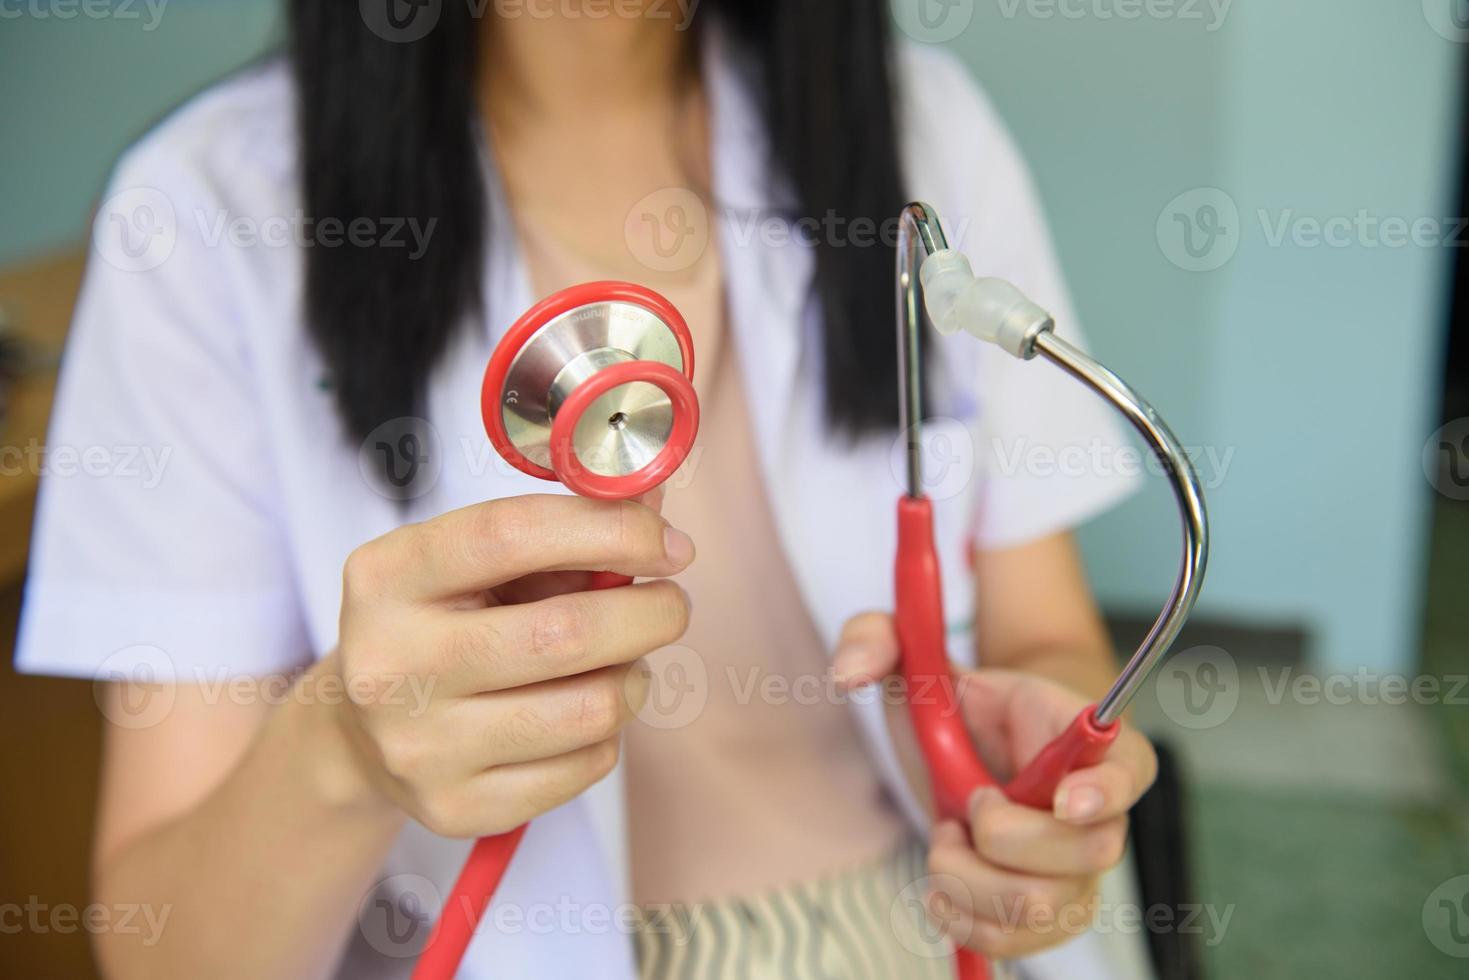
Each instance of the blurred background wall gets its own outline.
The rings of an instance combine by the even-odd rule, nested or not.
[[[1439,219],[1455,212],[1459,44],[1435,30],[1434,4],[1372,0],[1169,0],[1152,17],[1122,0],[895,0],[896,20],[909,34],[954,48],[969,63],[1014,131],[1037,174],[1067,273],[1095,346],[1163,410],[1187,444],[1198,447],[1216,523],[1216,548],[1202,611],[1215,617],[1307,628],[1318,664],[1405,670],[1415,654],[1430,494],[1417,460],[1438,403],[1450,248],[1374,246],[1356,230],[1345,244],[1307,244],[1313,218]],[[0,264],[81,242],[90,210],[114,155],[162,113],[206,82],[266,51],[281,35],[277,0],[170,0],[156,17],[139,1],[135,19],[10,17],[0,30],[0,87],[29,95],[25,112],[8,112],[0,148]],[[1083,539],[1103,601],[1115,609],[1149,611],[1171,579],[1174,549],[1166,492],[1159,486],[1087,530]]]
[[[1452,249],[1437,246],[1373,247],[1370,232],[1312,247],[1310,218],[1441,219],[1456,213],[1460,45],[1436,32],[1421,3],[1348,0],[1174,4],[1174,17],[1098,17],[1125,4],[1073,3],[1086,16],[1041,15],[1051,4],[980,0],[971,25],[953,42],[989,89],[1036,169],[1070,280],[1095,345],[1163,410],[1185,443],[1213,452],[1200,461],[1215,522],[1215,548],[1202,610],[1266,624],[1299,622],[1312,631],[1312,655],[1320,666],[1406,670],[1415,658],[1431,491],[1418,460],[1439,404]],[[1146,609],[1166,585],[1176,543],[1162,531],[1167,498],[1159,488],[1086,531],[1087,551],[1105,602]],[[1182,222],[1191,222],[1202,257],[1179,251]],[[1205,234],[1211,206],[1222,226],[1211,240]]]
[[[163,114],[210,81],[257,56],[282,35],[278,0],[161,0],[153,0],[156,15],[140,0],[126,7],[133,16],[25,15],[21,2],[0,5],[7,13],[0,17],[0,86],[14,97],[25,93],[24,111],[14,104],[6,110],[0,149],[0,263],[83,243],[90,215],[115,156]]]

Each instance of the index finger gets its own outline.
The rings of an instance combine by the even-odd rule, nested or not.
[[[372,566],[389,581],[383,583],[386,591],[412,599],[446,598],[484,590],[535,572],[579,570],[616,572],[627,576],[664,577],[682,570],[694,557],[692,541],[645,504],[634,501],[603,501],[565,495],[539,494],[493,500],[452,511],[422,523],[404,526],[379,539]]]

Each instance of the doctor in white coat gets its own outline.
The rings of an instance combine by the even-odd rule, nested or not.
[[[95,678],[109,725],[95,855],[95,900],[168,907],[167,926],[154,943],[120,932],[96,938],[107,977],[402,977],[472,838],[537,818],[460,972],[467,977],[943,976],[942,950],[916,949],[910,904],[952,938],[1042,977],[1134,977],[1143,972],[1136,943],[1087,925],[1125,846],[1126,812],[1154,778],[1152,749],[1129,729],[1101,765],[1071,775],[1047,814],[984,792],[973,803],[974,832],[930,822],[901,721],[873,688],[897,660],[889,618],[897,440],[892,324],[892,218],[909,196],[933,201],[977,271],[1011,279],[1076,330],[1032,185],[1001,123],[962,68],[939,49],[892,41],[882,0],[704,3],[695,14],[655,1],[495,4],[291,4],[291,51],[223,81],[171,114],[124,155],[107,190],[64,363],[50,446],[132,448],[161,462],[156,480],[107,466],[44,480],[17,661],[22,670]],[[959,339],[930,348],[937,526],[953,657],[969,666],[963,709],[984,754],[1002,771],[1028,756],[1107,686],[1111,655],[1068,531],[1135,488],[1120,432],[1079,387]],[[636,280],[667,294],[692,325],[705,423],[695,455],[662,495],[622,505],[578,500],[497,462],[478,422],[478,380],[497,338],[538,295],[598,277]],[[638,585],[594,594],[578,568],[640,575]]]

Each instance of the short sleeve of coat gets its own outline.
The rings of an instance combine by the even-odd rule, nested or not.
[[[242,280],[226,250],[209,243],[207,216],[224,212],[208,180],[157,133],[126,155],[116,170],[97,219],[80,297],[67,341],[44,459],[16,663],[22,671],[94,677],[141,662],[180,681],[206,680],[221,674],[264,674],[294,668],[310,660],[285,537],[273,504],[273,463],[235,303]]]
[[[980,481],[974,523],[976,544],[982,548],[1009,547],[1077,526],[1134,492],[1141,483],[1137,454],[1114,410],[1083,386],[1040,358],[1024,362],[964,335],[941,339],[938,352],[951,389],[960,392],[959,402],[977,407],[975,458]],[[927,94],[911,98],[906,167],[916,178],[915,195],[926,196],[925,186],[962,189],[946,201],[935,201],[952,246],[968,254],[976,275],[1006,278],[1055,316],[1058,334],[1075,344],[1085,345],[1030,172],[1004,125],[963,64],[947,52],[912,45],[905,50],[903,64],[912,75],[908,91]]]

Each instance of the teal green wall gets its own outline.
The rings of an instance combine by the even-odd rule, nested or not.
[[[120,8],[138,17],[70,18],[24,16],[0,18],[0,92],[4,93],[3,123],[0,127],[0,263],[76,243],[82,237],[114,157],[158,118],[206,82],[259,55],[278,35],[277,0],[166,0],[155,20],[142,0]],[[29,9],[30,4],[5,3],[7,10]]]
[[[1255,212],[1418,218],[1451,214],[1459,47],[1431,30],[1420,2],[1368,0],[1245,0],[1199,7],[1205,19],[1099,17],[1129,7],[1125,0],[960,0],[953,10],[973,17],[948,43],[966,58],[1000,107],[1035,168],[1078,302],[1097,350],[1159,405],[1185,441],[1229,458],[1222,482],[1211,491],[1217,538],[1204,606],[1214,613],[1264,621],[1302,621],[1316,630],[1323,662],[1386,667],[1412,661],[1428,491],[1417,464],[1435,403],[1448,254],[1444,248],[1272,247]],[[8,94],[0,150],[0,262],[77,242],[113,156],[152,121],[204,82],[260,54],[280,33],[276,0],[171,0],[153,31],[140,20],[19,18],[0,21],[0,89]],[[1166,492],[1158,486],[1087,530],[1083,539],[1104,600],[1140,609],[1154,603],[1171,581],[1175,542]],[[1164,207],[1182,191],[1220,187],[1240,210],[1238,253],[1215,272],[1188,272],[1169,261],[1155,230]],[[1080,17],[1044,16],[1063,7]]]
[[[1203,609],[1259,621],[1302,621],[1316,632],[1316,658],[1333,666],[1408,667],[1415,658],[1429,491],[1418,462],[1439,399],[1449,248],[1272,245],[1257,213],[1352,217],[1363,209],[1380,218],[1441,218],[1457,211],[1455,164],[1461,47],[1432,30],[1421,3],[1372,0],[1235,0],[1215,31],[1204,20],[1037,17],[1052,5],[997,0],[978,4],[971,24],[952,43],[987,85],[1036,169],[1072,285],[1096,348],[1155,402],[1186,443],[1233,454],[1220,485],[1210,491],[1215,545]],[[1163,488],[1088,528],[1083,538],[1100,592],[1111,604],[1138,607],[1155,603],[1171,579],[1176,534]],[[1202,186],[1222,189],[1239,209],[1238,252],[1218,270],[1192,273],[1168,261],[1154,227],[1174,196]],[[1126,6],[1106,0],[1064,5],[1089,12]]]

